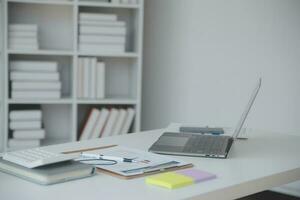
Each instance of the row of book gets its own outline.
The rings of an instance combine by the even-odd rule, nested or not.
[[[11,61],[10,64],[11,95],[11,98],[16,99],[30,99],[34,98],[43,99],[57,99],[61,97],[61,85],[60,76],[58,70],[58,63],[51,61],[31,61],[19,60],[17,61]]]
[[[93,99],[100,99],[105,97],[105,63],[103,62],[99,62],[96,57],[81,57],[78,61],[78,68],[77,73],[78,77],[77,88],[77,94],[78,98]]]
[[[110,53],[121,53],[125,51],[126,31],[126,23],[123,21],[119,21],[116,14],[87,13],[81,12],[83,13],[79,13],[79,50],[82,51],[92,52],[97,51],[95,52]]]
[[[135,5],[139,3],[139,1],[137,0],[111,0],[111,3],[118,4],[126,4]]]
[[[95,138],[111,136],[125,134],[129,132],[132,123],[134,118],[135,112],[133,108],[122,109],[110,108],[112,109],[103,108],[100,110],[96,108],[92,108],[87,119],[85,123],[82,131],[80,135],[79,140],[86,140]]]
[[[14,111],[10,111],[9,116],[10,124],[9,122],[9,127],[12,132],[12,137],[9,139],[8,144],[9,148],[13,149],[17,149],[32,148],[40,146],[40,144],[41,140],[45,138],[45,131],[42,127],[42,111],[40,110],[12,110]]]
[[[12,24],[8,25],[8,45],[9,49],[26,50],[37,50],[39,49],[38,36],[38,26],[35,24]]]

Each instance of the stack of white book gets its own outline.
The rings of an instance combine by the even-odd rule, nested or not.
[[[9,148],[14,149],[18,149],[31,148],[40,146],[40,141],[45,138],[45,131],[42,127],[42,111],[40,110],[12,110],[14,111],[10,111],[9,116],[10,121],[9,126],[10,130],[12,130],[12,137],[13,138],[9,139],[8,144]]]
[[[117,21],[117,15],[113,14],[79,13],[79,50],[89,52],[95,52],[93,51],[104,53],[120,53],[125,52],[126,30],[126,25],[124,21]]]
[[[104,137],[124,134],[128,133],[134,118],[135,112],[133,108],[122,109],[110,108],[112,109],[103,108],[100,110],[96,108],[91,109],[91,110],[80,135],[79,140],[86,140],[100,137]]]
[[[51,61],[26,61],[21,60],[17,61],[10,61],[10,69],[11,91],[11,97],[14,99],[30,99],[34,98],[43,99],[57,99],[61,97],[61,85],[60,78],[58,70],[58,63]]]
[[[10,24],[8,27],[8,45],[9,49],[14,49],[21,50],[25,49],[26,50],[37,50],[39,49],[38,36],[38,26],[35,24]]]
[[[99,62],[96,57],[86,57],[82,58],[78,58],[78,69],[77,74],[78,78],[77,87],[77,94],[78,98],[93,99],[100,99],[105,97],[105,63],[103,62]]]

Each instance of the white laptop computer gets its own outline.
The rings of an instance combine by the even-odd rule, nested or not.
[[[260,89],[262,80],[260,78],[241,117],[238,123],[232,136],[224,135],[212,135],[191,133],[173,132],[167,132],[163,133],[157,141],[150,147],[149,151],[156,153],[174,155],[197,156],[201,157],[222,158],[226,158],[232,145],[235,139],[237,139],[240,132],[251,108],[253,104]]]

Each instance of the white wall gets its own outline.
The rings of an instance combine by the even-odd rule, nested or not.
[[[246,123],[247,127],[266,129],[283,132],[294,132],[300,135],[300,83],[300,0],[294,0],[199,0],[146,0],[145,15],[145,26],[143,86],[143,108],[142,125],[143,129],[149,129],[165,127],[169,122],[191,122],[206,125],[216,125],[235,126],[258,78],[263,77],[263,85],[254,107],[251,111]],[[299,191],[299,185],[294,187]]]
[[[171,121],[185,122],[197,122],[204,125],[211,124],[234,126],[240,115],[258,78],[263,76],[263,86],[252,111],[247,121],[247,126],[279,131],[300,132],[300,82],[300,0],[232,0],[226,1],[208,0],[204,1],[198,0],[147,0],[145,10],[145,30],[143,88],[143,128],[148,129],[164,127]]]

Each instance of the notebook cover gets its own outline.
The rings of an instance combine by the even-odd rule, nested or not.
[[[31,169],[18,165],[0,158],[0,171],[7,173],[26,180],[43,185],[47,185],[52,184],[64,182],[72,180],[86,177],[91,176],[95,173],[95,167],[87,165],[78,162],[72,161],[68,161],[44,166]]]

